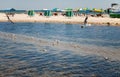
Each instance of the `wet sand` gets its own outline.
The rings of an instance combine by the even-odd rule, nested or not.
[[[26,14],[15,14],[15,16],[14,17],[10,16],[10,19],[14,22],[35,22],[50,23],[60,23],[75,24],[83,24],[85,17],[86,16],[75,16],[71,17],[59,16],[49,16],[51,17],[40,16],[37,14],[34,15],[36,16],[31,17]],[[120,19],[118,18],[110,18],[109,16],[99,17],[93,17],[89,16],[88,20],[88,24],[92,25],[90,24],[101,25],[109,25],[116,26],[120,26]],[[8,22],[8,20],[5,14],[4,13],[0,13],[0,22]]]

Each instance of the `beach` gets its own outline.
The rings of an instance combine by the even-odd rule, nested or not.
[[[0,0],[0,11],[0,77],[120,77],[120,0],[82,0],[50,0],[52,1],[44,0],[20,0],[22,1],[15,0],[9,1],[11,0]]]
[[[48,17],[44,16],[40,16],[39,14],[35,14],[35,15],[31,17],[26,14],[16,14],[12,17],[13,16],[9,16],[12,21],[15,22],[35,22],[50,23],[59,23],[74,24],[83,24],[85,17],[86,16],[78,16],[68,17],[60,15],[56,16],[52,16]],[[96,17],[88,16],[88,20],[87,20],[89,25],[93,24],[94,25],[109,25],[116,26],[120,26],[120,19],[118,18],[111,18],[107,15],[106,15],[102,17]],[[6,13],[0,13],[0,22],[8,22],[8,20],[5,14]]]

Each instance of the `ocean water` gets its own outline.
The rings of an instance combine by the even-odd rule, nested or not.
[[[82,29],[80,24],[73,25],[75,24],[62,24],[42,23],[18,23],[12,24],[8,22],[6,23],[0,23],[0,77],[120,77],[120,37],[119,35],[120,31],[120,27],[116,26],[95,26],[97,25],[87,26],[83,28]]]

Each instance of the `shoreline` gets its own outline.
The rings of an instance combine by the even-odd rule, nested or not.
[[[71,17],[61,16],[49,16],[51,17],[40,16],[37,14],[34,15],[36,16],[31,17],[26,14],[15,14],[15,16],[14,17],[10,16],[9,16],[12,21],[15,22],[32,22],[32,23],[36,22],[47,23],[58,23],[73,24],[83,24],[85,17],[86,16],[75,16]],[[89,16],[88,20],[88,24],[96,25],[100,25],[113,26],[120,26],[120,18],[111,18],[107,16],[105,17],[93,17]],[[0,13],[0,22],[8,22],[8,20],[5,14],[6,13]]]

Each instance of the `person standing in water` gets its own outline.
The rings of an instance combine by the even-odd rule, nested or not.
[[[87,23],[88,17],[87,15],[84,21],[84,25],[88,24]]]
[[[87,15],[84,21],[84,26],[81,26],[82,29],[87,23],[88,17]]]

